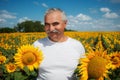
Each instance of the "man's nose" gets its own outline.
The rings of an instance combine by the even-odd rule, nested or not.
[[[52,25],[49,26],[49,31],[51,31],[55,30],[55,27]]]

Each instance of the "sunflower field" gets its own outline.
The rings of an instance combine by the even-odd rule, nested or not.
[[[75,75],[77,75],[78,79],[79,80],[120,80],[120,32],[65,32],[65,36],[66,35],[80,41],[84,46],[86,51],[85,58],[81,58],[80,61],[80,63],[75,71]],[[38,39],[40,39],[46,37],[46,34],[43,32],[39,32],[41,33],[1,33],[0,36],[0,80],[35,80],[35,79],[37,75],[38,66],[41,62],[43,60],[42,53],[42,52],[37,49],[39,48],[34,48],[32,45],[32,43]]]

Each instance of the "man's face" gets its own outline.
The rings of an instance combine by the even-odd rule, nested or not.
[[[56,11],[56,12],[51,13],[46,16],[45,17],[45,28],[44,28],[46,33],[47,33],[49,38],[54,41],[59,41],[56,39],[60,39],[59,38],[64,36],[64,30],[66,26],[66,22],[62,20],[62,17],[60,12]]]

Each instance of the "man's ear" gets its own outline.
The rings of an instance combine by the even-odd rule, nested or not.
[[[67,24],[67,20],[63,22],[65,23],[64,29],[65,27],[66,29]]]
[[[67,24],[67,20],[66,19],[65,24]]]

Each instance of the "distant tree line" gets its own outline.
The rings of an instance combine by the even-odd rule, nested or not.
[[[13,28],[7,27],[0,28],[0,32],[3,33],[8,32],[6,33],[13,32],[43,32],[44,30],[44,25],[40,23],[42,22],[38,21],[34,21],[36,22],[32,21],[24,21],[26,22],[19,23],[15,26]]]
[[[13,28],[7,27],[0,28],[0,33],[5,33],[18,32],[44,32],[44,25],[39,21],[24,21],[26,22],[19,23],[15,26]],[[65,29],[65,31],[71,31],[73,30],[69,30]]]

